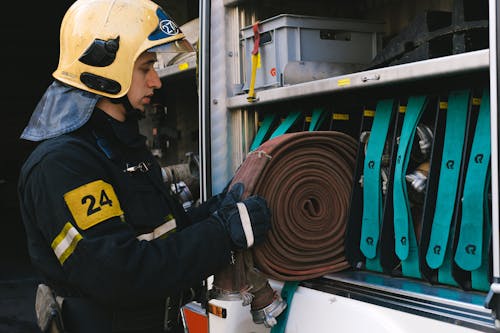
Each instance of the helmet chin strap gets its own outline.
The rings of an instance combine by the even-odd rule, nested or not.
[[[134,119],[137,120],[144,118],[144,114],[139,109],[135,109],[130,102],[127,96],[127,95],[124,96],[119,98],[109,99],[115,104],[122,104],[125,108],[126,114],[126,118],[132,120]]]

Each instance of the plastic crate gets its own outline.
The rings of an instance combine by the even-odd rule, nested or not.
[[[293,61],[303,61],[325,63],[348,64],[362,65],[369,64],[376,55],[381,45],[381,34],[384,30],[384,24],[379,22],[357,20],[283,14],[259,22],[260,42],[255,89],[263,89],[283,85],[283,74],[286,64]],[[251,53],[254,47],[254,35],[252,26],[248,26],[241,29],[242,69],[245,75],[243,86],[243,91],[248,91],[251,75]]]

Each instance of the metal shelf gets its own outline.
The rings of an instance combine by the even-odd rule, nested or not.
[[[157,72],[160,78],[164,78],[176,75],[183,73],[194,71],[196,68],[196,60],[188,60],[188,61],[177,63],[163,68],[159,68],[158,67]]]
[[[261,104],[282,101],[288,101],[292,99],[301,98],[319,94],[349,90],[382,85],[394,84],[412,80],[447,76],[488,69],[489,65],[489,49],[475,51],[416,62],[365,71],[293,85],[265,90],[257,91],[257,101],[248,103],[246,94],[228,98],[227,109],[233,109],[244,108]]]
[[[223,2],[225,7],[226,6],[235,6],[239,4],[241,4],[245,2],[245,0],[224,0]]]

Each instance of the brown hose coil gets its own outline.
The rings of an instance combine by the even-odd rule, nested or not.
[[[344,239],[353,180],[357,142],[347,134],[331,131],[287,133],[268,141],[249,154],[234,176],[232,183],[241,182],[245,184],[244,198],[255,193],[266,198],[272,213],[272,229],[264,243],[253,248],[254,260],[258,269],[273,278],[283,281],[296,281],[314,278],[329,273],[344,270],[350,267],[344,255]]]

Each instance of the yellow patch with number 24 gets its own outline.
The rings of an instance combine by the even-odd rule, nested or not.
[[[95,225],[112,217],[121,216],[123,213],[113,187],[109,184],[101,180],[99,180],[86,184],[68,192],[64,195],[64,199],[73,216],[74,219],[80,229],[85,230]]]

